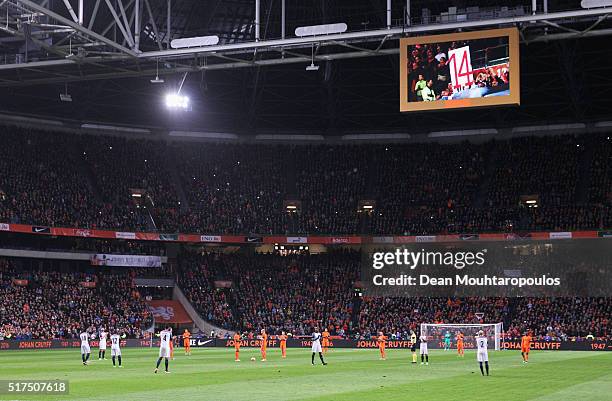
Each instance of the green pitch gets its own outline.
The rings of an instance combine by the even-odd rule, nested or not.
[[[79,350],[0,351],[0,379],[65,379],[70,381],[70,394],[66,396],[46,396],[0,395],[0,399],[101,400],[215,400],[247,401],[276,400],[372,400],[511,401],[534,400],[543,401],[577,400],[600,401],[612,399],[612,352],[531,352],[529,365],[522,364],[519,351],[490,352],[491,377],[481,377],[474,352],[467,352],[465,358],[458,358],[454,352],[432,351],[429,366],[412,365],[410,352],[406,350],[388,350],[388,359],[380,362],[377,350],[334,350],[327,355],[328,366],[311,366],[309,349],[288,349],[288,359],[282,360],[277,349],[268,350],[268,362],[260,362],[258,349],[245,349],[241,351],[242,362],[235,363],[233,349],[194,349],[191,357],[184,356],[178,348],[175,359],[170,366],[171,374],[153,374],[158,349],[127,349],[123,350],[124,368],[113,368],[110,360],[103,361],[93,360],[87,368],[81,364]],[[257,362],[251,362],[250,357],[257,357]]]

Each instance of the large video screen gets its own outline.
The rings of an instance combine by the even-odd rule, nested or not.
[[[400,110],[404,112],[505,105],[518,105],[520,101],[520,83],[518,30],[514,28],[406,38],[400,40]]]

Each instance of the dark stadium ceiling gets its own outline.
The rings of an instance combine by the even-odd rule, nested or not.
[[[391,27],[387,28],[386,0],[293,0],[0,0],[0,110],[84,121],[98,121],[210,131],[226,131],[246,133],[277,132],[311,132],[333,134],[349,132],[414,132],[453,127],[485,127],[548,121],[592,120],[605,118],[612,106],[609,52],[610,9],[582,9],[578,1],[537,1],[537,15],[531,16],[532,1],[505,1],[503,10],[497,1],[391,1]],[[398,110],[398,38],[404,36],[480,29],[516,25],[521,31],[522,104],[520,108],[401,115]],[[183,92],[192,98],[192,111],[179,114],[163,111],[163,95],[176,87],[187,72]],[[294,35],[295,27],[345,21],[349,28],[346,34],[299,38]],[[167,43],[172,39],[208,35],[220,36],[218,46],[172,50]],[[439,15],[450,7],[478,7],[464,22],[444,21]],[[255,3],[260,3],[259,38],[256,42]],[[314,51],[318,71],[305,71]],[[60,102],[59,93],[66,91],[72,95],[73,103]],[[164,84],[150,84],[158,69]],[[283,40],[282,17],[283,3],[285,11],[285,34]],[[410,19],[405,15],[406,4],[410,4]]]

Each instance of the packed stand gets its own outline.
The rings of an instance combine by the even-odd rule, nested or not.
[[[69,339],[78,338],[79,333],[83,330],[103,327],[119,329],[131,338],[141,338],[149,320],[145,304],[141,302],[140,295],[133,284],[132,276],[126,272],[121,274],[111,273],[60,272],[50,269],[28,268],[23,260],[0,258],[0,298],[12,300],[0,304],[0,330],[5,334],[10,333],[13,339]]]
[[[300,211],[297,215],[297,226],[301,233],[351,234],[359,232],[357,209],[359,201],[365,198],[369,192],[367,187],[369,175],[368,170],[370,159],[370,151],[369,147],[348,145],[342,146],[315,145],[293,147],[292,157],[296,165],[296,185],[299,198],[302,202]]]
[[[178,209],[180,205],[176,189],[170,177],[166,160],[167,148],[166,144],[162,142],[143,139],[129,139],[111,136],[87,136],[82,139],[83,157],[93,174],[96,185],[100,192],[103,199],[110,204],[120,206],[123,216],[133,223],[132,228],[143,230],[154,228],[164,231],[165,227],[151,227],[151,221],[147,209],[155,219],[156,213],[164,216],[167,210]],[[134,194],[141,195],[134,198]]]
[[[179,256],[178,283],[181,289],[192,305],[204,319],[224,329],[234,329],[238,327],[238,320],[233,309],[230,304],[234,297],[230,289],[224,287],[216,288],[215,281],[222,279],[226,280],[228,276],[226,272],[235,270],[230,266],[239,260],[216,253],[204,254],[186,251]]]
[[[371,149],[375,158],[373,165],[376,169],[376,208],[370,219],[371,232],[377,234],[393,233],[411,235],[452,232],[470,232],[482,228],[477,213],[473,210],[472,205],[482,182],[487,161],[485,155],[489,153],[490,145],[476,145],[465,142],[459,144],[442,145],[437,143],[377,146]]]
[[[200,312],[203,317],[224,328],[231,328],[246,331],[256,331],[264,327],[271,332],[282,330],[298,335],[308,334],[312,325],[324,323],[332,333],[345,333],[351,329],[351,318],[353,310],[354,284],[358,279],[359,253],[351,251],[336,251],[327,254],[313,255],[306,254],[283,256],[276,254],[229,255],[221,254],[189,255],[181,263],[181,286],[192,303]],[[231,282],[231,288],[215,288],[215,281]]]
[[[612,313],[612,298],[514,298],[491,297],[455,298],[380,298],[364,298],[360,311],[359,327],[353,334],[355,338],[369,338],[381,330],[387,333],[394,333],[398,338],[407,339],[410,330],[418,331],[421,323],[478,324],[504,322],[505,337],[511,339],[517,339],[530,330],[535,338],[547,341],[556,341],[561,340],[578,341],[585,340],[591,334],[593,338],[612,339],[612,329],[610,317]]]
[[[462,298],[403,298],[365,297],[361,306],[359,318],[359,325],[353,334],[355,338],[370,338],[378,332],[393,333],[401,339],[409,339],[410,330],[418,331],[421,323],[443,323],[478,324],[492,322],[502,322],[507,319],[510,312],[507,298],[486,298],[482,297]],[[478,317],[481,312],[483,317]]]
[[[181,142],[173,144],[145,139],[129,139],[112,136],[53,133],[14,128],[2,128],[0,134],[9,151],[0,161],[0,223],[17,223],[46,226],[110,229],[120,231],[147,231],[242,235],[254,234],[407,235],[515,231],[604,229],[612,227],[611,194],[610,190],[612,143],[606,134],[524,137],[478,143],[441,144],[436,142],[380,145],[278,145]],[[526,207],[520,196],[538,197],[538,207]],[[288,214],[284,201],[297,201],[297,211]],[[361,202],[375,201],[373,211],[360,210]]]
[[[82,171],[77,148],[74,142],[76,136],[43,132],[13,127],[3,127],[0,136],[5,151],[0,159],[0,222],[67,227],[94,227],[107,219],[114,219],[113,208],[108,209],[102,204],[96,201],[93,190]]]
[[[590,335],[596,338],[608,339],[612,338],[612,298],[580,298],[520,298],[513,317],[512,322],[508,330],[510,336],[517,338],[527,330],[532,330],[537,338],[544,340],[584,340]]]
[[[593,154],[590,169],[589,202],[596,207],[601,210],[600,216],[601,220],[599,226],[606,228],[612,227],[612,135],[608,134],[592,135],[592,142]]]
[[[285,148],[280,146],[223,144],[204,143],[200,144],[176,144],[172,149],[176,156],[178,171],[190,205],[190,211],[167,216],[171,220],[175,222],[173,228],[187,232],[219,234],[257,234],[286,233],[289,229],[283,206],[285,184],[283,178],[284,170],[286,166],[284,160]],[[163,224],[171,226],[172,221],[167,221]]]

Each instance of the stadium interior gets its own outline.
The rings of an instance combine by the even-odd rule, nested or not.
[[[362,276],[365,244],[389,245],[420,242],[553,241],[610,241],[612,234],[612,65],[609,58],[612,1],[586,7],[570,1],[437,1],[133,0],[0,0],[0,298],[0,354],[14,342],[46,341],[60,348],[104,327],[155,346],[155,333],[169,325],[179,334],[187,328],[196,339],[231,340],[237,332],[248,340],[260,340],[260,331],[309,341],[316,327],[338,340],[374,341],[384,334],[388,340],[409,341],[422,324],[503,324],[502,340],[516,343],[529,332],[535,342],[564,344],[595,342],[612,351],[612,296],[436,296],[370,297]],[[491,28],[517,28],[521,60],[504,59],[505,76],[488,78],[486,67],[476,86],[506,85],[520,64],[520,105],[399,113],[401,38],[470,32]],[[423,100],[428,80],[433,79],[432,101],[453,102],[445,51],[417,46],[410,57],[409,98]],[[334,29],[345,23],[341,31],[298,35],[299,29]],[[612,269],[612,247],[607,245],[608,262],[601,271]],[[373,394],[352,399],[401,399]],[[299,399],[276,393],[260,399]],[[465,392],[460,399],[481,400]]]

